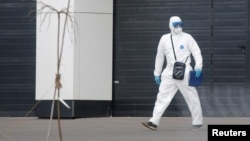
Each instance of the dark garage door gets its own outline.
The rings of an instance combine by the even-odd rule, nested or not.
[[[155,84],[153,79],[154,61],[158,42],[162,34],[169,32],[168,23],[169,16],[176,15],[181,16],[185,24],[184,31],[191,33],[197,41],[201,48],[204,60],[204,79],[203,86],[198,88],[203,110],[204,116],[250,116],[249,95],[249,13],[249,0],[178,0],[180,1],[170,0],[157,1],[153,0],[143,0],[137,1],[129,0],[125,1],[121,0],[116,0],[114,4],[114,78],[113,105],[113,116],[151,116],[158,88]],[[180,95],[179,91],[163,116],[190,116],[190,113],[181,94]]]
[[[36,1],[28,0],[1,0],[0,5],[0,71],[0,116],[12,117],[21,116],[25,116],[31,110],[34,105],[35,101],[35,76],[36,54],[36,12],[33,12],[31,15],[27,16],[30,11],[34,11],[36,8]],[[28,116],[33,116],[36,114],[32,111]]]

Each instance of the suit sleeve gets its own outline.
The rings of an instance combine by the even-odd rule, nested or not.
[[[203,60],[200,48],[199,47],[199,46],[195,40],[191,35],[190,38],[190,42],[189,40],[190,46],[190,50],[194,58],[195,64],[194,69],[198,69],[202,70],[203,66]]]
[[[161,75],[164,62],[165,57],[164,52],[164,39],[162,36],[161,38],[158,45],[156,56],[155,61],[155,65],[154,74],[155,76],[159,76]]]

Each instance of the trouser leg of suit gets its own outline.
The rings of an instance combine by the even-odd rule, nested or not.
[[[188,77],[185,77],[185,79],[183,81],[175,80],[171,78],[163,78],[161,83],[155,104],[152,117],[149,121],[153,122],[154,124],[159,125],[160,119],[172,100],[176,93],[178,89],[179,89],[183,96],[186,102],[191,113],[192,119],[192,124],[195,125],[199,125],[203,124],[203,120],[202,111],[201,107],[200,102],[196,88],[188,86]]]
[[[152,117],[149,121],[157,125],[159,125],[160,118],[161,118],[166,109],[169,105],[176,93],[178,89],[178,88],[175,83],[175,81],[170,78],[162,78],[161,85],[160,83],[159,91],[157,95],[157,97],[154,108],[153,112],[153,116]]]
[[[195,87],[188,86],[187,81],[184,81],[177,84],[177,85],[185,100],[191,113],[192,119],[192,124],[195,125],[202,125],[203,123],[203,118],[201,106],[200,101],[198,94],[198,93]]]

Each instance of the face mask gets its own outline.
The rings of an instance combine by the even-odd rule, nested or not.
[[[178,34],[182,32],[182,28],[178,27],[176,28],[174,28],[174,33]]]

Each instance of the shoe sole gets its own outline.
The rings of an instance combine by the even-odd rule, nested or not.
[[[203,129],[203,126],[198,128],[193,128],[193,130],[199,130]]]
[[[141,124],[150,129],[154,131],[156,131],[156,128],[154,128],[150,126],[146,123],[145,122],[141,122]]]

